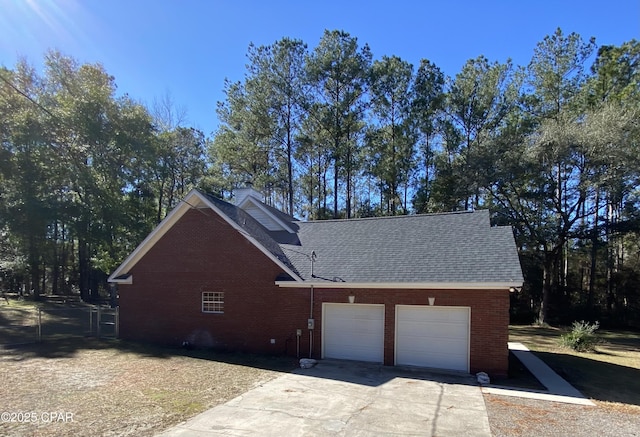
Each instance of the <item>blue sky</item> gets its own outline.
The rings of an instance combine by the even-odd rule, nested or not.
[[[312,48],[317,44],[325,28],[344,30],[370,46],[375,59],[387,55],[397,55],[417,66],[422,57],[433,61],[448,75],[454,76],[467,60],[483,54],[491,60],[503,62],[509,57],[518,65],[528,64],[536,44],[560,26],[565,33],[575,31],[587,39],[594,35],[598,44],[620,44],[633,38],[640,39],[640,0],[535,0],[429,1],[425,0],[365,1],[291,1],[277,0],[248,2],[210,0],[0,0],[0,65],[12,68],[20,55],[40,69],[45,51],[52,47],[83,62],[100,62],[116,80],[119,93],[125,93],[146,104],[169,93],[177,105],[185,107],[189,124],[209,134],[218,126],[215,112],[216,102],[224,98],[222,91],[224,79],[241,80],[244,74],[247,46],[251,41],[257,45],[270,44],[285,36],[302,39]]]

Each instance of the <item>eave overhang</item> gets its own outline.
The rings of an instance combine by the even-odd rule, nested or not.
[[[357,282],[346,282],[304,281],[300,282],[294,281],[276,281],[276,285],[283,288],[307,288],[338,289],[440,289],[444,290],[451,289],[467,289],[471,290],[478,289],[492,290],[503,289],[509,290],[513,288],[521,287],[523,283],[514,281],[504,282]]]
[[[110,277],[108,281],[108,282],[112,283],[121,284],[131,285],[133,282],[133,276],[130,274],[125,274],[127,275],[123,275],[116,277],[112,278]]]

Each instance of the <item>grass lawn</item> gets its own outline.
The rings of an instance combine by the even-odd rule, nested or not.
[[[521,342],[558,373],[587,396],[597,401],[624,404],[640,407],[640,333],[632,331],[612,330],[601,330],[597,331],[604,341],[594,353],[583,353],[564,348],[559,343],[560,335],[566,331],[558,328],[531,326],[514,326],[510,327],[510,341]]]

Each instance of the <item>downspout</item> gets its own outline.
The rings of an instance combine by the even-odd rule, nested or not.
[[[310,287],[310,314],[309,319],[311,320],[313,319],[314,295],[314,289],[312,284]],[[313,329],[309,329],[309,358],[312,358],[313,342]]]
[[[312,358],[313,342],[313,330],[315,326],[313,321],[314,297],[314,292],[313,283],[310,286],[310,312],[308,325],[309,333],[309,358]],[[311,278],[315,278],[314,269],[314,264],[317,258],[316,250],[312,250],[310,255],[311,267]]]

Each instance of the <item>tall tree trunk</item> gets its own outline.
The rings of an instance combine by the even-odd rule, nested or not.
[[[546,253],[544,257],[543,266],[543,279],[542,298],[538,316],[538,321],[545,324],[548,323],[548,312],[552,281],[554,258],[555,257],[551,257],[549,253]]]
[[[74,249],[70,249],[68,244],[66,243],[67,239],[66,227],[63,223],[62,230],[62,249],[60,259],[60,276],[61,280],[62,290],[64,294],[69,294],[68,282],[66,280],[67,265],[69,253],[70,250],[72,251]]]
[[[326,200],[326,191],[323,191],[323,182],[321,166],[322,160],[320,152],[318,152],[317,180],[318,194],[317,207],[315,211],[315,218],[318,218],[320,214],[319,214],[322,207],[322,198],[324,195]]]
[[[290,104],[287,109],[288,110],[287,117],[287,165],[288,187],[288,213],[293,216],[294,212],[293,207],[294,200],[293,189],[293,148],[291,134],[291,109]]]
[[[79,280],[79,284],[81,299],[86,302],[90,300],[90,280],[89,275],[90,271],[89,248],[85,237],[80,237],[78,244],[78,258]]]
[[[565,245],[569,242],[565,242],[560,248],[558,255],[557,266],[557,285],[562,286],[563,293],[566,288],[566,262]],[[566,191],[566,185],[563,189],[563,181],[561,164],[557,163],[557,192],[558,204],[562,206],[563,210],[567,212],[566,196],[564,195]],[[559,212],[557,216],[561,216]]]
[[[309,211],[309,219],[314,219],[314,181],[315,177],[313,169],[313,164],[311,161],[311,165],[309,175],[308,199]]]
[[[43,260],[42,267],[41,287],[41,292],[42,294],[46,294],[46,278],[47,270],[46,261]]]
[[[93,302],[98,301],[100,297],[99,293],[98,272],[94,269],[90,267],[89,274],[90,295]]]
[[[347,173],[346,201],[346,218],[353,218],[353,202],[354,204],[353,193],[354,189],[353,188],[354,181],[353,180],[353,169],[352,164],[350,161]],[[353,159],[350,151],[349,160]]]
[[[611,194],[607,200],[607,209],[606,232],[607,254],[607,270],[606,274],[607,286],[607,295],[606,304],[609,315],[611,315],[613,308],[613,283],[614,261],[614,250],[612,242],[614,240],[612,228],[614,224],[613,201]]]
[[[158,199],[158,207],[157,212],[156,223],[160,223],[161,220],[162,222],[162,215],[164,196],[164,178],[161,183],[159,188]]]
[[[328,164],[327,166],[323,166],[322,180],[323,208],[323,215],[326,214],[327,208],[328,210],[327,203],[328,196],[327,191],[327,178]]]
[[[52,253],[52,288],[51,292],[55,295],[59,294],[60,263],[58,251],[59,231],[59,224],[57,218],[54,222],[53,246]]]
[[[346,164],[345,168],[346,172],[346,217],[347,219],[351,218],[351,197],[352,161],[352,155],[350,143],[350,131],[348,128],[347,132],[347,136],[346,140],[347,144],[346,153]]]
[[[408,209],[407,205],[408,201],[408,186],[409,184],[408,177],[407,175],[407,180],[404,185],[403,200],[403,207],[404,211],[403,212],[405,215],[408,214]]]
[[[333,207],[333,217],[334,219],[339,217],[338,214],[338,181],[339,179],[338,174],[339,168],[338,170],[338,165],[337,158],[334,162],[334,182],[333,186],[334,190]]]
[[[599,218],[599,204],[600,196],[598,191],[596,191],[596,198],[594,218],[594,223],[591,238],[591,242],[592,246],[591,249],[590,272],[588,293],[587,300],[587,310],[590,316],[593,316],[594,308],[595,281],[596,281],[597,256],[598,252]]]
[[[40,268],[40,257],[38,254],[38,249],[35,240],[35,236],[31,235],[29,238],[29,265],[31,288],[33,292],[34,299],[37,300],[40,298],[40,276],[39,272]]]

